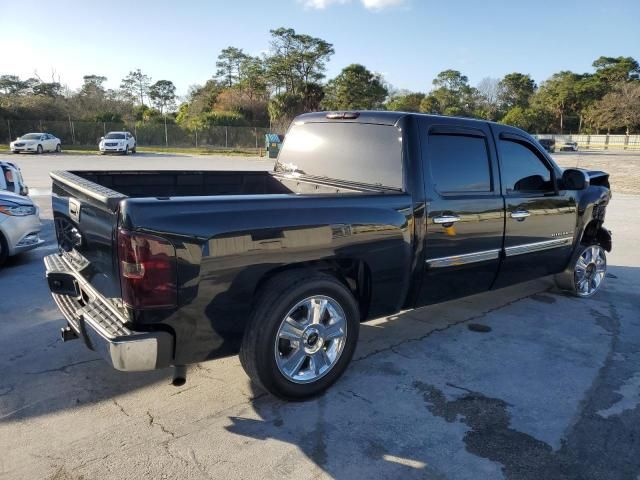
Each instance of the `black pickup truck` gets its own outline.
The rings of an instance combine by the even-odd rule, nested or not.
[[[611,235],[602,225],[610,195],[607,173],[559,168],[535,139],[518,129],[485,121],[394,112],[337,112],[300,115],[291,125],[273,171],[52,171],[54,217],[60,252],[45,258],[49,287],[68,324],[62,329],[63,339],[81,338],[119,370],[146,370],[176,366],[176,384],[184,381],[185,365],[239,352],[241,363],[252,380],[274,394],[286,398],[303,398],[322,392],[344,372],[355,350],[360,321],[554,274],[562,287],[584,298],[595,293],[604,280]]]

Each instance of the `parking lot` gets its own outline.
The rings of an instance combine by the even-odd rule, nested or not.
[[[605,225],[613,231],[614,249],[608,258],[609,268],[604,289],[591,299],[577,299],[557,291],[549,278],[364,323],[355,359],[343,378],[322,397],[303,403],[283,403],[252,387],[235,356],[190,366],[186,386],[171,387],[171,370],[130,374],[114,371],[80,342],[62,343],[58,330],[64,323],[45,285],[42,257],[55,250],[48,171],[62,169],[270,169],[273,161],[256,158],[142,154],[126,157],[82,155],[0,155],[19,164],[35,201],[40,205],[46,243],[42,248],[9,260],[0,277],[0,478],[100,479],[159,478],[212,479],[286,478],[499,479],[636,479],[640,471],[640,261],[636,235],[640,235],[640,153],[579,152],[555,155],[561,165],[611,171],[613,195]]]

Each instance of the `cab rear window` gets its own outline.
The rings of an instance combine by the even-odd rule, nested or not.
[[[278,166],[280,170],[293,171],[306,175],[402,189],[402,134],[396,126],[345,122],[319,122],[313,123],[295,124],[289,129],[278,157]]]

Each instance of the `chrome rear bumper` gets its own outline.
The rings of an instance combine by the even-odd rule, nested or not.
[[[61,254],[52,254],[44,258],[47,277],[54,301],[75,333],[84,340],[87,347],[97,352],[118,371],[143,371],[166,367],[171,364],[173,355],[173,336],[167,332],[135,332],[125,326],[127,320],[121,312],[90,285],[82,276],[77,273],[66,259]],[[75,284],[77,294],[59,293],[55,291],[66,280]]]

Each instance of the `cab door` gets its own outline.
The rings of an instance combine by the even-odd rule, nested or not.
[[[45,150],[54,151],[56,147],[56,139],[53,135],[49,134],[46,134],[46,145]]]
[[[558,178],[561,173],[557,167],[530,138],[506,127],[491,125],[495,132],[502,182],[502,190],[506,206],[504,257],[495,286],[499,287],[559,272],[564,269],[571,255],[576,227],[576,193],[571,191],[559,191],[558,186]]]
[[[422,117],[420,121],[420,133],[427,212],[425,244],[426,259],[422,284],[419,297],[419,305],[429,304],[489,290],[497,275],[504,232],[504,203],[501,195],[496,154],[488,123],[474,121],[469,123],[459,119]]]

